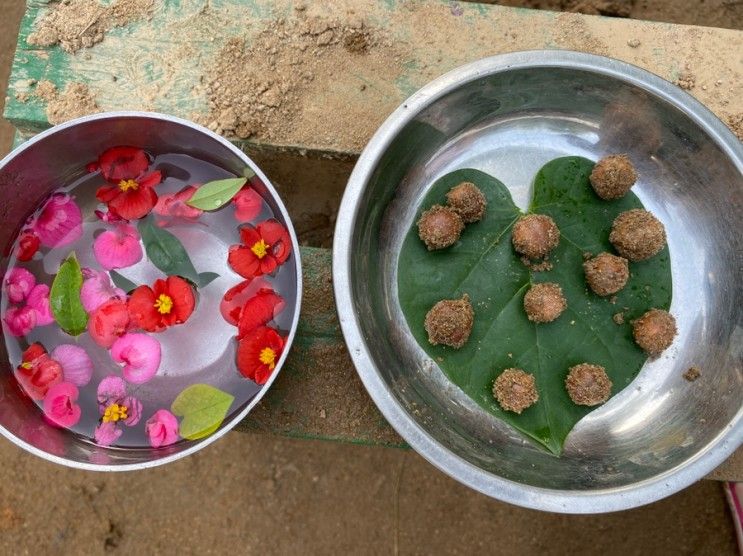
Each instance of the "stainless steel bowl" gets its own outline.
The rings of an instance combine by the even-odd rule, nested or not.
[[[364,151],[350,179],[339,213],[334,246],[335,293],[343,332],[359,374],[375,403],[393,426],[423,457],[452,477],[492,497],[531,508],[570,513],[591,513],[618,510],[649,503],[686,487],[716,467],[741,444],[743,388],[743,146],[711,112],[679,88],[639,68],[612,59],[565,51],[537,51],[508,54],[478,61],[446,74],[414,94],[385,121]],[[649,360],[632,384],[576,425],[559,459],[545,452],[484,411],[453,385],[416,343],[407,326],[397,298],[396,269],[401,244],[422,197],[436,178],[457,168],[471,167],[490,173],[508,185],[518,205],[526,207],[535,173],[544,163],[559,156],[580,155],[593,159],[615,152],[629,152],[641,176],[635,191],[666,226],[671,254],[674,292],[672,307],[680,330],[673,347],[657,360]],[[691,365],[701,368],[701,378],[692,384],[681,377]]]
[[[297,328],[301,298],[301,269],[297,239],[287,212],[278,194],[267,178],[252,160],[231,143],[206,129],[185,120],[165,115],[145,112],[113,112],[84,117],[52,128],[32,138],[0,161],[0,191],[2,219],[0,230],[0,244],[7,250],[25,219],[51,190],[80,177],[87,162],[95,160],[102,151],[112,146],[132,144],[152,152],[188,154],[240,175],[247,165],[255,172],[265,186],[260,193],[272,209],[276,218],[287,227],[292,240],[293,254],[287,262],[294,292],[285,296],[287,305],[282,315],[290,315],[290,326],[285,348],[272,376],[250,401],[230,416],[215,433],[199,441],[181,443],[158,449],[104,448],[86,441],[71,433],[49,426],[36,406],[20,393],[10,368],[4,338],[0,343],[0,433],[25,450],[51,461],[77,468],[106,471],[142,469],[171,462],[196,452],[224,435],[249,413],[265,394],[276,377],[286,358]],[[0,268],[0,276],[5,274],[7,259],[3,258]],[[230,285],[238,282],[235,274]]]

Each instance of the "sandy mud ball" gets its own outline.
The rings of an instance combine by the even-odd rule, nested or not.
[[[425,317],[424,326],[427,333],[429,342],[433,345],[443,344],[458,349],[465,345],[472,330],[474,319],[474,312],[467,293],[459,300],[443,300],[436,303],[428,312]]]
[[[546,323],[556,320],[566,308],[567,304],[561,288],[557,283],[540,283],[532,286],[524,296],[524,308],[528,318],[531,322]]]
[[[470,182],[462,182],[450,190],[446,195],[448,206],[458,214],[462,219],[464,223],[473,223],[482,219],[486,211],[487,203],[485,196],[479,188]]]
[[[493,394],[499,404],[504,410],[513,412],[519,414],[524,410],[533,405],[538,401],[539,397],[537,390],[534,376],[521,369],[514,368],[510,368],[503,371],[496,379],[493,386]]]
[[[633,335],[636,343],[647,353],[652,356],[657,356],[671,345],[676,334],[677,330],[675,319],[671,314],[663,310],[657,309],[651,309],[632,323],[633,327]]]
[[[633,209],[619,214],[613,222],[609,239],[619,254],[631,261],[640,261],[648,259],[662,250],[666,243],[666,236],[663,224],[649,212],[642,209]]]
[[[595,166],[590,176],[590,182],[594,190],[599,197],[605,200],[613,200],[621,198],[629,191],[636,181],[637,175],[633,166],[629,159],[626,155],[612,155],[601,159]]]
[[[600,296],[606,296],[614,294],[618,292],[624,288],[629,278],[629,268],[627,259],[604,252],[584,262],[583,265],[586,281],[593,292]]]
[[[607,374],[604,367],[587,363],[584,363],[571,367],[565,382],[566,389],[571,399],[576,405],[593,406],[601,404],[608,400],[611,394],[612,383]]]
[[[553,249],[558,245],[560,237],[560,232],[554,221],[548,215],[534,214],[530,214],[520,218],[515,224],[513,228],[512,241],[514,248],[518,253],[524,255],[530,259],[542,259]]]
[[[422,214],[417,224],[419,232],[419,236],[429,250],[434,250],[443,249],[449,247],[458,241],[461,233],[464,228],[464,224],[460,216],[450,208],[439,205],[435,205]]]

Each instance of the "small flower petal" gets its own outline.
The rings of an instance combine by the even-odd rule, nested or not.
[[[125,292],[113,285],[109,276],[106,272],[85,268],[83,271],[84,280],[80,294],[81,301],[86,312],[91,313],[101,305],[106,302],[112,299],[124,300],[126,296]]]
[[[35,400],[42,400],[51,386],[62,382],[62,366],[45,353],[34,358],[30,368],[26,368],[22,365],[17,368],[15,372],[15,376],[18,382],[30,397]]]
[[[47,202],[34,223],[33,228],[43,245],[51,247],[59,247],[77,241],[82,235],[82,214],[80,208],[68,194],[55,194]]]
[[[25,268],[19,267],[12,267],[6,274],[3,284],[6,294],[11,303],[21,303],[26,299],[33,288],[36,284],[36,280],[33,274]]]
[[[102,415],[110,404],[122,401],[126,396],[126,384],[123,379],[115,375],[110,375],[101,380],[97,388],[97,400],[100,414]]]
[[[32,308],[27,306],[25,307],[12,307],[8,308],[3,319],[10,334],[17,337],[25,336],[31,332],[36,325],[37,316],[36,311]]]
[[[246,186],[238,192],[232,200],[235,207],[234,217],[240,222],[247,222],[257,217],[261,212],[263,204],[263,199],[252,187]]]
[[[122,403],[127,409],[127,417],[123,422],[128,426],[135,426],[140,421],[142,412],[142,405],[140,401],[132,396],[128,396],[123,399]]]
[[[93,371],[93,364],[87,353],[82,347],[72,344],[61,344],[52,351],[51,357],[59,363],[62,367],[64,381],[72,384],[76,386],[85,386],[90,382]]]
[[[36,326],[43,326],[48,325],[54,322],[54,318],[51,311],[50,300],[49,296],[50,288],[45,284],[37,284],[30,293],[27,300],[27,306],[33,309],[36,313]]]
[[[40,246],[40,240],[36,233],[31,230],[26,230],[21,234],[18,245],[18,249],[16,255],[18,261],[26,262],[31,260],[38,250]]]
[[[149,335],[140,333],[129,333],[116,340],[111,348],[111,355],[114,361],[124,365],[122,373],[127,381],[134,384],[142,384],[153,378],[158,371],[161,359],[161,347],[159,341]]]
[[[110,446],[124,433],[121,429],[117,427],[116,423],[112,421],[104,422],[97,426],[94,432],[94,436],[96,443],[102,446]]]
[[[246,301],[242,309],[238,326],[238,339],[241,339],[254,331],[258,328],[266,324],[282,311],[285,305],[283,298],[270,288],[263,288],[257,292],[254,296]]]
[[[186,203],[197,189],[193,184],[176,193],[161,195],[159,197],[157,203],[153,209],[154,213],[164,216],[168,216],[177,217],[189,220],[195,220],[199,218],[204,211],[190,206]]]
[[[80,420],[81,412],[80,406],[76,403],[79,393],[76,385],[63,382],[50,387],[44,399],[43,406],[44,413],[48,420],[61,427],[69,428],[75,425]]]
[[[111,300],[99,306],[90,316],[88,323],[88,331],[95,342],[102,347],[109,348],[119,336],[125,333],[129,325],[129,315],[126,302],[118,300]]]
[[[145,425],[145,430],[151,446],[157,448],[175,443],[178,439],[178,419],[171,413],[164,409],[160,409],[151,417],[147,421]]]
[[[245,280],[230,288],[224,295],[220,304],[220,311],[224,319],[230,324],[237,326],[243,307],[247,301],[257,293],[261,289],[271,287],[270,283],[261,277],[250,280]]]
[[[108,149],[101,154],[95,167],[92,163],[87,166],[100,168],[102,174],[105,180],[116,183],[122,180],[131,179],[135,179],[145,172],[149,166],[150,162],[145,151],[140,148],[128,146],[116,146]]]
[[[93,249],[96,259],[104,269],[109,270],[123,268],[134,265],[142,259],[143,253],[138,232],[134,227],[128,224],[118,224],[114,230],[106,230],[96,238],[93,245]]]

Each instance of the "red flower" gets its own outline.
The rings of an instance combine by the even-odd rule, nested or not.
[[[265,384],[273,372],[282,352],[284,345],[284,340],[274,329],[267,327],[260,327],[250,336],[239,341],[237,355],[237,365],[240,372],[243,376],[259,384]]]
[[[146,153],[142,149],[126,146],[109,148],[101,155],[96,163],[92,163],[87,166],[89,171],[100,169],[101,173],[106,180],[113,184],[101,187],[96,192],[97,199],[107,204],[109,211],[114,215],[129,220],[145,217],[150,212],[157,202],[158,198],[153,188],[162,181],[162,175],[160,171],[146,172],[150,163]]]
[[[232,245],[229,250],[228,261],[233,270],[245,278],[249,278],[272,273],[275,269],[286,261],[291,251],[291,244],[288,232],[280,223],[272,219],[260,223],[255,229],[252,225],[247,225],[240,228],[240,234],[242,245]]]
[[[40,247],[40,239],[32,230],[26,230],[21,234],[18,245],[17,256],[17,260],[25,262],[31,260]]]
[[[137,326],[149,332],[159,332],[172,325],[184,323],[192,313],[195,305],[195,299],[191,285],[185,280],[177,276],[169,276],[166,280],[158,279],[152,288],[146,285],[140,286],[133,291],[128,302],[128,308],[131,320]]]
[[[62,382],[62,368],[60,364],[49,356],[43,346],[38,343],[33,343],[25,350],[22,356],[22,362],[16,370],[15,375],[19,383],[27,394],[34,400],[43,400],[50,387]]]
[[[96,308],[91,314],[88,323],[88,331],[92,339],[101,347],[110,348],[117,339],[127,331],[130,323],[130,318],[126,303],[115,298],[105,302]]]
[[[246,301],[241,311],[238,326],[238,339],[242,339],[254,331],[258,328],[263,326],[271,320],[283,309],[285,304],[283,298],[270,288],[262,288],[253,297]]]

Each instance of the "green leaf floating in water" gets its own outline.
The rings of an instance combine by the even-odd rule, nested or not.
[[[58,272],[53,281],[50,291],[50,306],[53,317],[61,329],[70,335],[77,336],[86,330],[88,317],[80,298],[80,293],[83,281],[82,271],[74,253],[71,253],[66,260],[62,262]]]
[[[240,190],[247,180],[246,176],[238,178],[230,178],[212,181],[204,184],[200,186],[186,203],[189,206],[203,210],[210,211],[219,209],[230,201]]]
[[[109,273],[111,280],[116,287],[119,288],[128,294],[138,287],[136,284],[127,278],[120,274],[114,270],[110,270]]]
[[[644,206],[632,192],[618,201],[601,201],[592,191],[588,177],[595,163],[579,157],[564,157],[546,164],[536,176],[530,212],[552,216],[561,232],[560,245],[551,253],[552,271],[532,273],[519,259],[511,245],[511,228],[521,213],[514,204],[507,188],[493,177],[471,168],[452,172],[436,182],[422,202],[418,215],[435,203],[445,204],[447,190],[463,181],[474,182],[488,198],[487,214],[481,222],[467,226],[459,242],[447,250],[428,252],[413,223],[403,243],[398,264],[398,287],[401,306],[413,335],[444,373],[479,405],[559,455],[566,437],[576,423],[594,408],[574,405],[563,386],[569,367],[586,361],[604,366],[613,383],[612,394],[616,394],[634,379],[647,357],[633,341],[630,322],[652,307],[669,309],[672,290],[669,252],[666,248],[648,261],[630,264],[631,277],[626,287],[616,295],[615,304],[588,291],[582,267],[584,253],[614,252],[608,238],[612,222],[620,212]],[[429,344],[424,326],[425,313],[439,300],[459,298],[468,293],[476,316],[469,342],[459,350]],[[508,367],[522,368],[535,376],[540,399],[520,415],[502,410],[492,395],[493,380]],[[523,309],[523,297],[532,283],[559,282],[569,305],[566,311],[553,323],[537,324],[528,321]],[[626,324],[616,325],[612,316],[622,311]]]
[[[179,433],[181,437],[190,440],[196,440],[207,436],[217,430],[225,418],[230,407],[234,400],[233,396],[214,387],[206,384],[195,384],[186,388],[176,397],[171,406],[171,410],[174,415],[183,418],[179,426]]]
[[[155,225],[151,217],[139,220],[138,227],[148,257],[155,266],[167,275],[178,275],[188,280],[198,287],[203,287],[220,275],[210,272],[198,273],[183,245],[177,237],[165,229]]]

